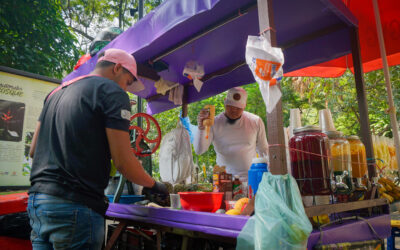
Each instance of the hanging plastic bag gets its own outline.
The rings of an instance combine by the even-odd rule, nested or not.
[[[183,71],[183,75],[191,80],[193,80],[193,84],[198,92],[201,90],[203,83],[200,79],[204,76],[204,66],[199,64],[195,61],[188,61],[185,66]]]
[[[276,83],[282,79],[283,73],[282,66],[284,62],[284,57],[281,49],[272,47],[269,41],[263,36],[249,36],[246,45],[246,61],[255,79],[259,85],[259,88],[266,106],[266,109],[268,113],[272,112],[282,95],[280,90]]]
[[[189,133],[182,125],[179,121],[177,127],[173,130],[165,135],[161,143],[159,157],[160,172],[161,178],[163,182],[168,182],[174,184],[184,181],[192,174],[193,168],[193,160],[192,151],[191,147]]]
[[[306,249],[307,244],[307,240],[312,230],[312,226],[305,212],[299,190],[296,182],[294,178],[288,174],[284,175],[273,175],[268,172],[265,172],[257,192],[255,204],[255,215],[250,218],[241,232],[238,237],[236,250],[251,249]]]

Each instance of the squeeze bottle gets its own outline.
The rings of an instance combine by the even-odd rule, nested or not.
[[[203,125],[205,126],[206,130],[206,137],[204,138],[208,139],[209,135],[210,127],[214,125],[215,110],[215,106],[213,105],[205,105],[204,108],[209,110],[209,116],[208,118],[203,120]]]

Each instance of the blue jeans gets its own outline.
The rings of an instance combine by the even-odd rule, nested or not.
[[[34,250],[61,249],[91,249],[96,250],[101,249],[104,238],[104,219],[101,215],[84,205],[54,196],[40,193],[33,193],[29,195],[28,206],[28,214],[30,218],[30,224],[32,228],[31,235],[32,246]]]

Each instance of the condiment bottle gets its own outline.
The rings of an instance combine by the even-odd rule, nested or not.
[[[210,127],[214,125],[215,111],[215,106],[213,105],[205,105],[204,108],[209,110],[209,116],[208,118],[203,120],[203,125],[205,126],[206,130],[206,139],[208,139],[209,135]]]
[[[289,141],[292,174],[297,182],[305,204],[306,206],[315,205],[329,204],[330,200],[330,194],[332,194],[331,185],[331,173],[329,164],[329,140],[326,134],[322,133],[318,126],[310,125],[294,129],[294,136]]]
[[[236,200],[235,197],[236,196],[241,194],[242,192],[241,185],[241,181],[239,180],[240,176],[239,175],[235,175],[234,178],[232,185],[233,183],[233,199]]]

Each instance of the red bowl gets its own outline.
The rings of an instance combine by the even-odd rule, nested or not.
[[[180,196],[181,205],[183,209],[187,210],[207,212],[214,212],[218,210],[221,206],[224,193],[222,192],[177,192]]]

